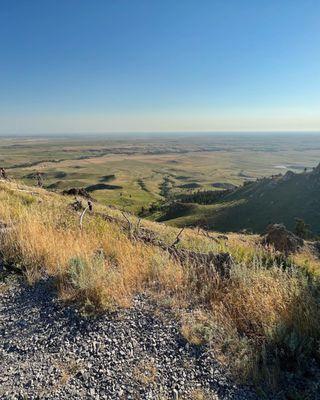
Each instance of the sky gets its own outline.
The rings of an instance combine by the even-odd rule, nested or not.
[[[89,0],[0,0],[0,134],[139,132],[274,131],[320,131],[320,0]]]

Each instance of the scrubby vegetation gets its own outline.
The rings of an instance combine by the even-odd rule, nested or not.
[[[164,211],[163,219],[170,220],[170,223],[180,225],[198,225],[200,219],[206,218],[208,226],[214,230],[225,231],[239,231],[243,229],[248,229],[261,234],[269,223],[283,223],[291,230],[295,230],[304,238],[319,235],[320,214],[318,212],[320,205],[320,164],[314,170],[297,173],[288,170],[285,175],[279,174],[246,183],[235,189],[215,191],[196,191],[195,193],[178,195],[175,197],[178,201],[186,203],[194,203],[200,205],[189,214],[185,214],[183,221],[178,214],[175,218],[170,211],[171,203]]]
[[[187,183],[179,186],[180,188],[185,189],[195,189],[201,187],[201,185],[196,182],[189,182],[191,183]]]
[[[160,185],[159,187],[160,189],[160,195],[165,198],[169,198],[170,197],[170,193],[172,182],[172,181],[168,176],[164,176],[163,181]]]
[[[223,197],[227,194],[231,192],[230,190],[208,190],[206,191],[202,190],[198,190],[198,191],[188,194],[182,194],[177,196],[178,200],[184,203],[194,203],[206,205],[215,203],[219,200],[224,198]]]
[[[1,256],[7,265],[18,266],[32,285],[41,277],[49,275],[55,280],[61,300],[70,301],[80,301],[83,306],[94,308],[98,312],[119,307],[129,307],[135,293],[145,292],[154,297],[161,307],[169,307],[181,320],[181,331],[185,338],[196,345],[206,343],[213,348],[217,357],[230,368],[231,373],[244,381],[255,382],[258,388],[276,393],[290,386],[291,396],[297,396],[317,390],[315,376],[320,355],[320,322],[318,317],[320,309],[320,295],[317,275],[320,270],[320,262],[307,243],[298,253],[287,256],[261,244],[261,238],[254,235],[229,234],[225,236],[186,228],[176,241],[179,230],[148,221],[138,222],[133,216],[123,215],[117,210],[97,205],[93,213],[86,215],[82,230],[79,226],[79,214],[68,205],[73,199],[18,184],[5,182],[0,184],[0,218],[2,225],[0,236],[0,246]],[[177,259],[153,240],[140,240],[135,230],[144,229],[169,246],[176,242],[176,249],[184,249],[199,253],[230,253],[233,260],[229,275],[221,276],[211,264],[198,269],[191,259]]]

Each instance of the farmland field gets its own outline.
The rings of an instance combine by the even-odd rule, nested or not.
[[[228,184],[239,185],[246,181],[269,175],[283,173],[290,169],[296,172],[313,167],[320,162],[320,135],[313,134],[305,135],[269,135],[265,134],[255,135],[210,134],[197,136],[193,135],[171,135],[134,138],[127,137],[119,138],[98,136],[56,137],[0,137],[0,166],[5,168],[11,179],[18,179],[30,184],[37,184],[34,178],[35,172],[42,172],[44,181],[44,187],[59,192],[71,187],[86,188],[94,199],[104,204],[114,205],[128,211],[136,212],[149,205],[173,194],[190,192],[200,189],[218,190]]]

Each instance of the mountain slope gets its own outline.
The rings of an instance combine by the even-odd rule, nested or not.
[[[185,223],[189,225],[195,225],[199,223],[204,223],[212,229],[220,231],[237,231],[245,229],[260,233],[271,223],[284,223],[289,229],[293,229],[295,224],[295,218],[300,218],[310,225],[312,232],[320,235],[320,165],[312,171],[299,174],[288,171],[284,176],[280,175],[260,179],[254,182],[250,182],[220,197],[210,205],[198,205],[196,210],[193,206],[192,213],[185,214],[183,219],[169,219],[181,226]],[[168,219],[164,215],[163,220]]]

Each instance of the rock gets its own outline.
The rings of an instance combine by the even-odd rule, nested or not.
[[[282,181],[287,181],[291,179],[296,175],[293,171],[289,170],[288,170],[282,178]]]
[[[289,231],[286,228],[283,224],[275,224],[267,226],[267,231],[262,240],[262,244],[269,245],[273,246],[275,250],[285,253],[287,255],[291,253],[295,253],[302,247],[304,243],[303,239],[300,238]]]
[[[221,234],[217,236],[217,239],[222,240],[228,240],[228,236],[226,235],[221,235]]]
[[[320,241],[317,241],[309,243],[309,247],[312,252],[313,252],[316,257],[320,259]]]
[[[210,354],[206,348],[199,348],[195,353],[192,346],[187,345],[181,336],[179,322],[167,315],[161,317],[154,301],[143,295],[135,296],[131,309],[125,309],[91,318],[83,318],[74,306],[61,304],[57,300],[54,287],[49,277],[32,286],[25,285],[22,280],[13,281],[9,289],[0,293],[0,399],[21,398],[54,400],[103,399],[113,400],[124,399],[152,399],[193,398],[188,395],[198,388],[206,388],[207,398],[234,400],[240,399],[257,400],[255,394],[246,387],[236,385],[228,376],[226,371]],[[211,262],[224,264],[229,262],[228,255],[212,255]]]
[[[92,201],[93,201],[93,199],[87,191],[83,188],[69,188],[71,189],[67,189],[62,192],[63,195],[80,196]]]

